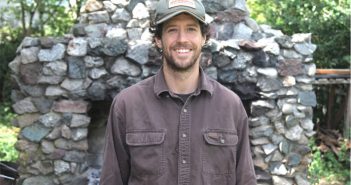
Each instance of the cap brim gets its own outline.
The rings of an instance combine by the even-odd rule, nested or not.
[[[172,13],[157,21],[156,24],[160,24],[163,23],[168,20],[175,16],[180,14],[183,13],[187,13],[191,15],[200,21],[205,24],[208,24],[205,21],[205,20],[198,16],[193,12],[186,10],[178,10],[180,11],[176,11]]]

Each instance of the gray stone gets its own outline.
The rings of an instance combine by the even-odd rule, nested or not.
[[[44,140],[41,142],[41,151],[42,149],[43,153],[48,154],[53,153],[55,149],[54,143],[52,141]]]
[[[39,80],[42,66],[40,63],[29,63],[31,64],[26,64],[20,65],[19,70],[19,76],[22,81],[26,84],[31,85],[35,85],[38,81]]]
[[[70,139],[72,137],[72,133],[70,128],[66,125],[63,125],[61,128],[61,136],[66,139]]]
[[[267,92],[279,90],[282,86],[282,82],[280,80],[273,78],[268,78],[262,77],[264,78],[259,78],[257,84],[257,85],[263,92]]]
[[[57,127],[53,128],[53,129],[46,137],[47,139],[52,140],[58,139],[60,136],[60,131],[61,133],[60,128],[61,127]]]
[[[278,74],[277,70],[274,68],[258,68],[257,71],[257,73],[261,74],[270,78],[277,78]]]
[[[30,141],[35,142],[39,142],[52,130],[49,128],[45,127],[42,125],[38,123],[31,125],[22,129],[21,134],[24,137]]]
[[[102,2],[106,10],[110,13],[115,12],[115,11],[117,7],[118,6],[114,5],[111,1],[104,1]]]
[[[83,38],[73,38],[69,43],[67,49],[67,54],[71,55],[72,56],[84,56],[88,53],[87,52],[88,41]]]
[[[60,149],[68,150],[72,149],[72,142],[69,140],[63,138],[59,138],[55,140],[54,143],[55,147],[56,147]]]
[[[294,141],[298,141],[302,136],[303,133],[303,129],[298,125],[296,125],[286,130],[285,134],[286,135],[284,136],[290,140]]]
[[[305,174],[299,174],[295,176],[295,180],[297,184],[298,185],[310,185],[310,183],[307,178]]]
[[[266,137],[263,137],[259,138],[251,139],[250,141],[252,145],[263,145],[271,143],[270,142],[268,138]]]
[[[94,80],[98,79],[108,74],[108,73],[105,68],[94,68],[90,70],[89,73],[89,77],[90,77]]]
[[[64,55],[66,51],[66,46],[62,44],[58,43],[60,44],[56,44],[50,49],[42,49],[40,50],[38,55],[39,61],[46,62],[50,62],[63,59]]]
[[[28,126],[32,124],[36,121],[37,121],[40,116],[40,114],[35,113],[33,114],[23,114],[16,117],[16,121],[19,127],[22,128]]]
[[[219,74],[218,72],[218,77],[219,81],[226,83],[232,83],[236,81],[237,79],[237,74],[233,71],[229,70],[231,71],[224,71],[220,70]]]
[[[297,34],[293,34],[292,37],[292,42],[306,42],[310,43],[311,41],[312,34],[310,33],[295,33]]]
[[[262,126],[261,126],[253,128],[250,129],[250,136],[254,137],[252,138],[267,137],[269,136],[274,132],[272,126],[268,125],[264,125]]]
[[[270,120],[267,117],[263,116],[258,116],[260,117],[249,118],[249,124],[251,127],[255,127],[264,125],[268,125]]]
[[[51,161],[38,161],[36,162],[32,165],[30,166],[32,167],[40,172],[41,174],[46,175],[47,175],[53,172],[54,171],[53,164]]]
[[[232,38],[237,39],[245,39],[250,40],[251,38],[252,33],[253,31],[247,26],[242,22],[237,24],[234,27],[233,34]]]
[[[40,76],[37,82],[39,84],[43,84],[56,85],[63,81],[64,77],[62,76]]]
[[[312,106],[312,107],[316,106],[317,102],[316,100],[316,96],[314,92],[312,91],[308,91],[310,92],[299,92],[298,95],[298,103],[299,103],[306,106]]]
[[[104,100],[106,96],[106,85],[104,83],[97,81],[99,82],[93,82],[90,87],[89,87],[87,91],[88,91],[89,97],[93,100]]]
[[[128,47],[128,49],[126,57],[142,65],[147,63],[148,61],[148,59],[149,49],[148,49],[151,45],[151,43],[143,41],[138,41],[134,42],[129,42]]]
[[[160,67],[158,66],[150,66],[142,65],[142,77],[145,78],[149,77],[150,76],[154,75],[158,72]]]
[[[283,158],[282,154],[278,151],[276,150],[273,154],[271,160],[271,161],[276,162],[282,161],[283,159]]]
[[[29,97],[28,97],[24,99],[20,101],[19,101],[12,105],[12,107],[17,114],[32,113],[38,112],[38,111],[34,104],[33,103],[31,98]]]
[[[287,175],[288,172],[286,167],[285,165],[281,163],[277,163],[276,165],[272,165],[271,170],[271,174],[278,175]],[[281,185],[283,184],[278,184]]]
[[[312,131],[314,127],[314,124],[311,119],[304,119],[300,121],[300,124],[302,128],[308,131]]]
[[[72,30],[72,32],[75,37],[79,37],[87,35],[86,34],[85,29],[84,29],[86,25],[82,24],[78,24],[80,23],[73,25]]]
[[[279,176],[272,176],[273,181],[273,185],[292,185],[294,184],[292,180],[290,179]]]
[[[105,55],[112,56],[117,56],[122,54],[126,52],[127,50],[127,43],[124,39],[112,38],[107,38],[103,40],[103,48],[101,48],[101,50]]]
[[[26,36],[23,40],[21,44],[22,47],[24,48],[36,46],[40,45],[40,43],[38,38],[30,37]]]
[[[112,27],[114,28],[109,29],[106,34],[106,37],[109,38],[125,39],[127,39],[127,31],[125,29],[116,27]]]
[[[275,40],[281,47],[289,49],[293,47],[294,43],[291,41],[291,37],[284,35],[283,36],[277,37],[276,36]]]
[[[70,122],[70,127],[74,128],[77,127],[87,127],[89,124],[91,120],[91,118],[85,115],[77,114],[73,114],[72,117],[71,124]]]
[[[62,118],[63,117],[59,114],[52,112],[48,112],[50,113],[45,114],[41,116],[40,116],[39,120],[44,126],[49,127],[54,127],[58,126],[61,122],[60,122]]]
[[[67,162],[61,160],[57,160],[55,161],[54,162],[54,170],[56,175],[59,175],[63,173],[71,171],[70,170],[70,164]]]
[[[23,185],[50,185],[54,184],[53,179],[52,177],[48,176],[34,176],[32,177],[27,178],[23,181]]]
[[[68,151],[63,159],[66,161],[73,162],[82,163],[86,161],[86,152],[73,151],[69,151],[69,153]]]
[[[127,29],[127,33],[129,41],[130,40],[140,40],[142,35],[142,29],[140,28],[129,28],[131,29]]]
[[[296,166],[300,164],[301,160],[301,156],[299,154],[295,153],[290,153],[287,157],[287,165],[290,166]]]
[[[290,128],[299,124],[299,118],[298,120],[295,116],[291,115],[287,115],[285,118],[285,121],[287,128]]]
[[[269,155],[273,152],[278,148],[278,146],[270,143],[268,144],[266,144],[262,146],[263,149],[266,155]]]
[[[37,47],[32,47],[28,48],[25,48],[21,50],[21,63],[24,64],[32,63],[38,61],[38,54],[40,49]]]
[[[209,67],[205,69],[204,68],[204,72],[210,77],[216,80],[217,80],[218,72],[217,73],[217,68],[213,67]]]
[[[78,141],[84,139],[86,139],[88,135],[88,129],[86,128],[76,128],[78,129],[74,129],[70,130],[72,131],[72,140],[74,141]]]
[[[111,19],[113,23],[117,23],[122,21],[127,22],[130,20],[131,20],[131,16],[129,12],[123,8],[117,8],[115,12],[112,16]]]
[[[67,71],[67,64],[65,62],[59,61],[54,61],[56,62],[51,62],[44,65],[43,70],[43,74],[46,75],[56,75],[61,76],[66,75]]]
[[[47,88],[45,92],[45,95],[50,97],[53,96],[61,96],[66,97],[67,95],[67,91],[65,91],[65,90],[58,86],[51,86],[47,87]]]
[[[8,66],[14,74],[18,74],[20,69],[20,66],[22,58],[21,55],[17,55],[14,60],[9,63]]]
[[[287,49],[283,49],[282,52],[282,56],[288,59],[301,59],[303,58],[301,54],[297,53],[295,50]]]
[[[97,12],[93,12],[88,14],[88,18],[89,24],[106,23],[110,23],[110,19],[109,15],[107,11],[95,11]]]
[[[86,31],[88,38],[89,36],[89,44],[91,48],[96,48],[91,46],[92,45],[92,41],[96,41],[99,37],[100,38],[104,37],[107,31],[107,25],[106,23],[103,23],[99,24],[91,24],[86,26],[85,29],[85,33]]]
[[[251,103],[251,113],[255,116],[260,116],[269,111],[270,110],[274,109],[275,105],[274,106],[274,102],[270,101],[258,100]]]
[[[272,134],[270,138],[273,144],[277,145],[284,140],[284,137],[281,135],[275,133],[273,134]]]
[[[141,70],[139,66],[135,64],[130,62],[124,58],[123,57],[119,57],[115,62],[111,68],[111,73],[114,74],[118,74],[132,76],[138,76],[141,74]]]
[[[212,55],[212,60],[214,65],[220,68],[225,66],[231,63],[232,61],[229,57],[222,52],[218,52],[217,54],[217,52]]]
[[[290,87],[295,85],[296,84],[296,80],[295,77],[291,76],[287,76],[283,77],[282,83],[284,87]]]
[[[304,55],[308,56],[309,55],[313,54],[317,47],[316,45],[307,43],[298,43],[294,45],[294,49],[301,54]]]
[[[78,57],[69,57],[67,58],[68,62],[68,75],[70,78],[77,79],[82,79],[86,77],[86,70],[85,66],[84,61],[82,58]]]
[[[307,64],[305,65],[304,65],[306,72],[307,75],[312,77],[313,76],[315,75],[316,71],[316,64]]]
[[[136,4],[136,5],[132,11],[133,18],[136,19],[148,19],[150,16],[148,11],[143,3],[140,3]]]
[[[85,65],[87,68],[100,67],[104,65],[104,61],[101,57],[85,56],[84,59]]]
[[[262,31],[265,33],[269,36],[274,36],[279,37],[285,35],[280,31],[282,30],[276,30],[271,28],[271,26],[267,25],[260,25]]]
[[[234,32],[234,24],[232,23],[224,23],[220,25],[216,25],[216,32],[215,39],[221,40],[225,40],[232,39],[234,38],[232,37]]]
[[[84,80],[76,79],[67,79],[69,78],[65,79],[61,84],[61,88],[62,87],[67,90],[71,92],[74,92],[83,90],[84,86]]]
[[[237,58],[236,56],[234,60],[233,59],[232,65],[234,69],[242,70],[246,68],[248,63],[252,60],[253,56],[250,53],[246,52],[239,52],[241,53],[237,54]]]
[[[284,134],[285,132],[285,128],[283,123],[278,121],[274,122],[274,125],[276,129],[279,134]]]

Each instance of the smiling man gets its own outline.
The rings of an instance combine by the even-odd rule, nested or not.
[[[256,181],[249,144],[247,116],[239,97],[233,92],[207,76],[200,66],[201,49],[209,38],[208,25],[205,21],[205,9],[199,0],[160,0],[156,8],[156,15],[150,30],[154,35],[154,44],[163,55],[163,65],[156,75],[142,81],[122,91],[115,97],[111,107],[106,133],[106,141],[102,173],[100,181],[100,185],[255,185]]]

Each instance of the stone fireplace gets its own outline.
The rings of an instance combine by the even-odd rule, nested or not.
[[[14,123],[21,128],[16,147],[20,152],[19,163],[20,178],[18,184],[30,185],[87,184],[98,184],[103,150],[105,126],[110,105],[113,97],[121,90],[156,73],[160,66],[160,55],[152,45],[148,31],[149,21],[153,14],[156,0],[108,0],[104,1],[88,0],[79,19],[79,23],[73,26],[71,33],[62,37],[50,38],[41,38],[25,37],[17,51],[17,56],[9,65],[12,72],[13,86],[12,96],[13,110],[19,115]],[[244,0],[224,0],[219,3],[211,0],[203,0],[208,15],[207,19],[211,22],[212,38],[203,50],[202,65],[206,73],[238,94],[244,102],[249,118],[251,143],[258,184],[295,184],[302,185],[309,184],[307,180],[307,167],[310,162],[308,139],[313,136],[312,107],[316,105],[316,99],[312,86],[316,69],[312,56],[316,48],[311,42],[311,34],[296,34],[289,36],[266,25],[259,25],[250,18]]]

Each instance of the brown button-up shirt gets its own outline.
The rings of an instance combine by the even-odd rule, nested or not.
[[[184,101],[169,90],[165,82],[162,69],[156,75],[140,82],[120,92],[115,98],[111,107],[106,133],[106,141],[103,167],[100,181],[100,185],[245,185],[255,185],[256,181],[249,144],[247,116],[239,97],[230,90],[210,78],[201,70],[201,78],[198,89]]]

